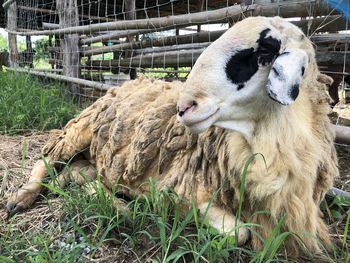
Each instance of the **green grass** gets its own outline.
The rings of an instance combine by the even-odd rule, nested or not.
[[[44,59],[37,59],[39,60],[35,60],[33,64],[34,64],[34,69],[51,69],[51,64],[50,64]]]
[[[148,181],[150,193],[126,201],[127,212],[122,212],[120,208],[113,204],[118,187],[112,191],[112,195],[105,194],[100,182],[89,185],[95,193],[91,194],[74,184],[69,185],[67,189],[61,189],[53,185],[46,184],[51,193],[42,199],[44,210],[37,206],[24,214],[17,215],[5,222],[0,222],[0,262],[60,262],[90,262],[90,257],[98,260],[133,262],[253,262],[296,262],[294,258],[287,258],[283,253],[283,242],[291,233],[281,230],[284,218],[282,217],[260,251],[252,251],[249,245],[238,246],[236,238],[231,235],[223,235],[209,225],[205,217],[200,216],[194,203],[188,203],[189,211],[184,213],[181,204],[181,198],[171,190],[157,190],[153,181]],[[0,73],[0,111],[2,115],[0,119],[0,132],[9,134],[20,133],[29,130],[42,130],[62,127],[78,110],[71,100],[67,99],[62,92],[63,88],[56,84],[44,85],[36,79],[22,74]],[[350,262],[350,256],[348,248],[350,215],[349,210],[349,200],[337,198],[328,204],[324,204],[324,210],[331,224],[335,222],[343,223],[344,227],[339,229],[341,247],[329,254],[329,260],[336,262]],[[241,177],[240,202],[236,217],[240,218],[245,189],[244,182],[249,164],[254,159],[262,156],[253,156],[247,163]],[[21,152],[21,174],[27,169],[27,143],[23,142]],[[321,262],[311,255],[304,262]],[[55,169],[49,169],[51,179],[57,176]],[[253,224],[245,223],[243,227],[252,228]],[[5,170],[9,177],[13,171]],[[242,226],[237,225],[233,233]],[[0,175],[0,185],[2,180]]]
[[[16,216],[10,219],[0,237],[0,262],[89,262],[89,257],[101,259],[108,256],[101,252],[102,247],[105,252],[117,247],[120,255],[111,258],[115,260],[127,256],[128,262],[176,262],[298,262],[291,258],[287,258],[283,253],[283,242],[291,233],[282,231],[281,227],[284,221],[283,216],[269,238],[265,240],[263,250],[256,252],[251,250],[249,246],[238,246],[234,236],[219,234],[216,229],[210,227],[204,217],[200,216],[197,209],[193,203],[188,204],[190,208],[187,213],[182,213],[181,198],[171,190],[157,190],[152,179],[148,182],[150,190],[148,194],[140,196],[126,202],[127,212],[123,212],[113,203],[118,186],[113,190],[112,195],[106,194],[99,181],[89,186],[95,191],[94,195],[73,183],[69,185],[67,189],[62,189],[50,184],[44,184],[52,192],[45,200],[53,212],[56,208],[50,202],[54,194],[61,200],[63,215],[50,223],[38,228],[31,226],[29,230],[17,226],[30,225],[30,217]],[[348,212],[346,219],[346,226],[343,234],[343,246],[328,257],[336,262],[348,262],[350,256],[346,246],[350,216]],[[49,169],[50,177],[55,178],[57,175],[55,169]],[[311,255],[305,262],[320,262]],[[239,195],[244,196],[244,187]],[[25,156],[25,145],[21,155]],[[244,181],[246,169],[241,177]],[[252,224],[244,224],[244,226],[250,228]]]
[[[78,108],[69,97],[64,95],[64,87],[57,83],[44,84],[37,79],[26,74],[13,73],[9,72],[0,72],[0,110],[1,114],[0,123],[0,133],[11,134],[17,134],[32,130],[38,130],[42,131],[61,127],[78,112]]]

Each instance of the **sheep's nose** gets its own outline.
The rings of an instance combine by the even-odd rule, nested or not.
[[[187,111],[193,107],[197,106],[198,105],[196,101],[192,100],[194,101],[189,101],[182,103],[178,104],[177,111],[179,116],[182,117]]]

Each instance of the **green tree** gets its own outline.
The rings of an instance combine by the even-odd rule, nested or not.
[[[0,51],[7,50],[8,50],[8,43],[7,38],[0,34]]]

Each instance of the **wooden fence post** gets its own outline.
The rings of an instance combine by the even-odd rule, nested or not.
[[[10,67],[18,67],[18,60],[19,56],[17,46],[17,38],[16,34],[12,34],[10,33],[8,34],[9,52],[9,63]],[[16,1],[13,1],[7,8],[7,28],[8,30],[17,31],[17,5]]]
[[[63,38],[61,38],[61,50],[62,57],[63,75],[68,77],[79,78],[80,76],[80,52],[79,43],[80,39],[78,34],[70,34],[68,33],[63,35]],[[61,0],[56,2],[56,8],[58,12],[59,20],[59,24],[60,28],[65,28],[74,26],[79,26],[79,22],[78,7],[77,0]],[[75,84],[71,84],[69,87],[70,92],[75,96],[79,95],[79,87]]]
[[[133,20],[136,18],[135,13],[136,7],[135,0],[125,0],[125,16],[126,20]],[[137,77],[137,73],[135,68],[130,68],[129,72],[130,78],[131,79],[136,79]],[[134,56],[133,55],[133,51],[127,51],[126,50],[125,55],[126,58]],[[130,44],[131,43],[134,41],[134,36],[127,36],[127,40]]]

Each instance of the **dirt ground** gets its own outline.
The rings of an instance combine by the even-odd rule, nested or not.
[[[36,160],[40,158],[40,149],[48,141],[49,133],[37,133],[27,136],[8,136],[0,135],[0,228],[6,225],[6,214],[3,208],[6,202],[8,195],[17,190],[28,178],[31,169]],[[50,207],[48,207],[46,201],[38,201],[33,208],[18,216],[18,227],[23,229],[40,228],[47,226],[49,224],[53,224],[60,228],[60,218],[62,217],[61,206],[58,198],[54,198],[50,200]],[[350,146],[336,144],[339,162],[340,177],[335,180],[335,186],[346,191],[350,191]],[[118,254],[118,262],[134,262],[134,256],[129,257],[125,252],[121,253],[120,247],[106,247],[102,249],[103,258],[93,260],[96,262],[111,262]],[[331,117],[333,123],[350,126],[350,105],[337,106],[334,110],[337,114],[333,113]],[[135,262],[146,262],[137,260]]]

